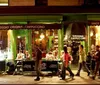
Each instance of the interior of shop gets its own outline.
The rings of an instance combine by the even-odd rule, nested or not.
[[[96,26],[90,26],[90,33],[91,41],[91,45],[100,45],[100,37],[99,39],[100,35],[100,26],[98,25]]]
[[[35,29],[31,30],[24,29],[21,29],[17,30],[1,30],[0,33],[1,37],[0,38],[1,41],[0,42],[1,49],[0,47],[1,50],[0,50],[3,54],[3,51],[7,50],[8,52],[9,50],[10,55],[8,54],[5,55],[7,56],[11,56],[6,58],[9,59],[14,59],[16,58],[16,54],[20,51],[18,50],[22,50],[22,53],[25,53],[25,50],[29,51],[29,52],[31,56],[31,58],[35,57],[34,54],[34,45],[37,45],[42,48],[43,56],[41,57],[46,58],[46,54],[50,52],[52,52],[56,50],[58,50],[58,40],[59,42],[58,35],[58,29],[44,29],[46,30],[40,29],[42,30],[38,29],[39,30]],[[58,56],[58,51],[55,55],[58,57],[57,54]],[[2,59],[3,55],[1,58],[0,56],[0,59]],[[14,56],[15,54],[15,58]]]

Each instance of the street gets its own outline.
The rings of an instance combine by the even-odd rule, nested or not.
[[[67,76],[66,75],[66,80],[61,80],[60,77],[56,76],[52,76],[51,78],[51,76],[41,77],[40,81],[35,81],[33,80],[37,77],[33,76],[29,76],[25,75],[27,76],[23,75],[14,75],[0,74],[0,84],[100,84],[100,79],[98,79],[98,75],[95,80],[92,80],[92,79],[88,77],[86,72],[81,71],[81,73],[80,77],[75,76],[73,80]],[[76,73],[76,70],[73,70],[74,73]]]

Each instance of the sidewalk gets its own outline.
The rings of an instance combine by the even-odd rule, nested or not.
[[[3,74],[1,75],[0,73],[0,84],[100,84],[100,79],[96,78],[97,79],[93,80],[92,79],[88,77],[86,72],[81,71],[81,76],[79,77],[75,76],[73,81],[72,79],[71,79],[67,76],[66,75],[66,80],[60,80],[60,77],[56,76],[50,77],[52,76],[46,77],[41,77],[41,80],[39,81],[35,81],[33,80],[37,77],[34,76],[30,76],[18,75],[7,75]],[[74,73],[76,73],[76,70],[73,70]]]

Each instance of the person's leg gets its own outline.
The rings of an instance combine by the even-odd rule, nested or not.
[[[90,70],[90,63],[86,63],[87,68]]]
[[[91,69],[93,75],[94,72],[96,63],[95,60],[92,60],[91,65]]]
[[[72,71],[69,66],[66,68],[69,72],[71,77],[74,77],[74,73]]]
[[[99,69],[99,62],[96,63],[96,68],[94,74],[93,79],[95,79],[97,72]]]
[[[100,79],[100,63],[99,66],[99,74],[98,79]]]
[[[82,63],[79,63],[79,68],[77,73],[76,76],[80,76],[80,72],[82,68]]]
[[[37,78],[40,79],[40,73],[39,68],[40,70],[39,65],[38,63],[37,72]]]
[[[83,66],[85,67],[86,71],[88,73],[88,77],[90,75],[90,71],[87,66],[85,61],[84,63],[83,61]]]
[[[40,80],[39,73],[39,62],[37,60],[35,64],[37,65],[35,65],[36,69],[36,76],[37,76],[35,80]]]
[[[62,72],[61,76],[63,80],[64,80],[66,76],[66,72],[64,64],[62,67]]]

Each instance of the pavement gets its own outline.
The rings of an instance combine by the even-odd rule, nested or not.
[[[95,80],[94,80],[87,76],[87,73],[83,71],[81,71],[80,77],[75,76],[74,79],[72,79],[68,76],[67,75],[65,80],[60,80],[61,78],[57,76],[51,76],[53,77],[49,76],[41,77],[40,81],[35,81],[33,80],[37,77],[35,76],[29,75],[31,76],[27,75],[14,75],[0,74],[0,84],[100,84],[100,78],[99,80],[97,76]],[[74,72],[75,75],[77,70],[71,70]]]

